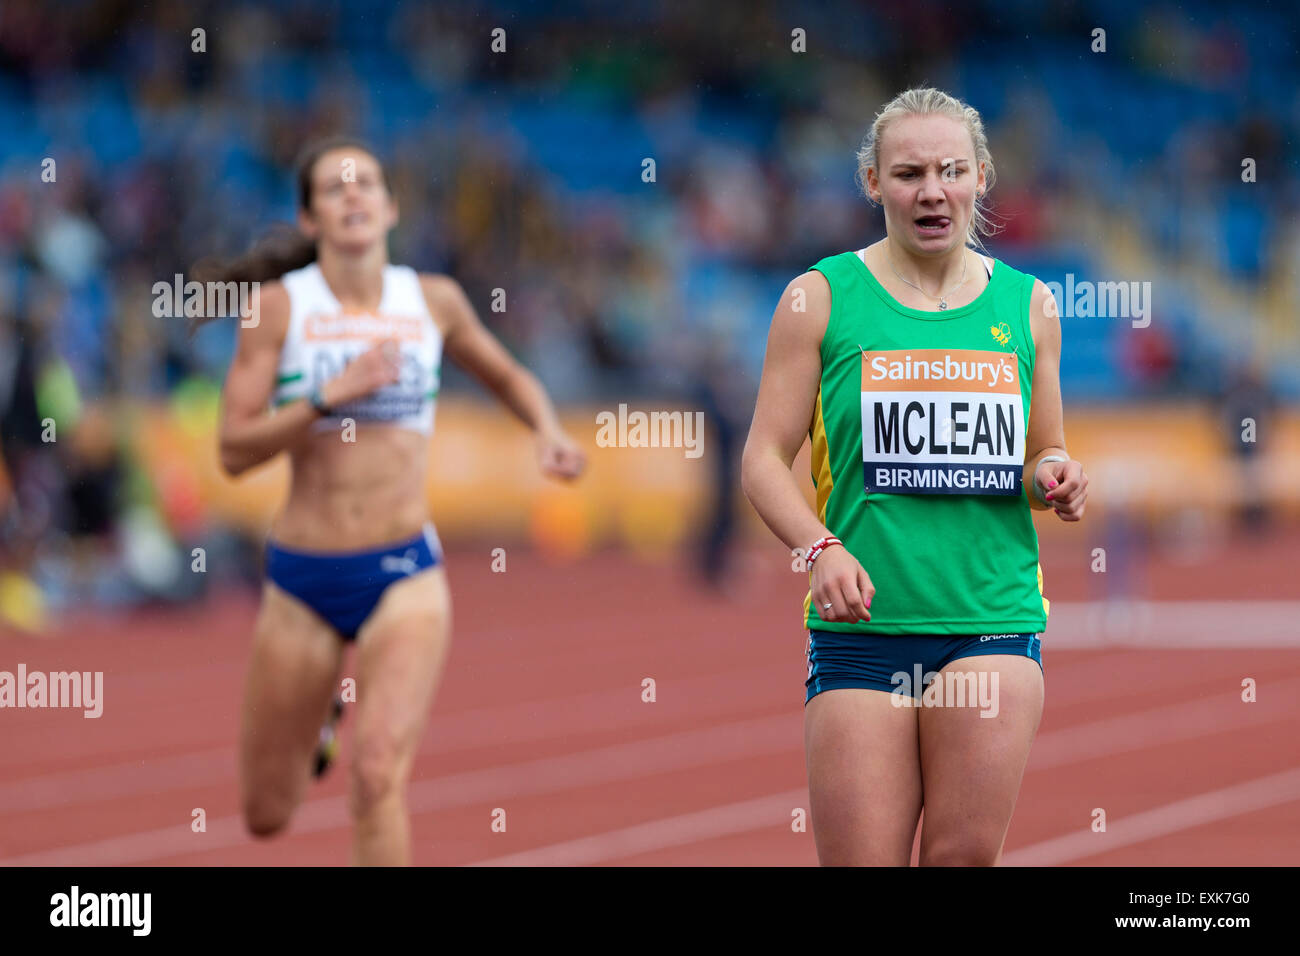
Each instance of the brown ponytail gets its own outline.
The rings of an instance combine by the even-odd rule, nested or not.
[[[201,282],[263,282],[278,279],[286,273],[305,266],[316,260],[316,243],[293,227],[283,223],[275,226],[244,254],[231,260],[203,259],[192,268],[193,278]]]
[[[286,273],[303,267],[315,261],[317,254],[315,241],[305,236],[296,227],[281,223],[273,227],[244,254],[231,260],[223,260],[211,257],[198,261],[191,269],[192,278],[200,282],[264,282],[278,279]],[[332,136],[312,141],[300,153],[294,166],[299,207],[303,210],[311,209],[312,172],[318,159],[328,151],[343,148],[354,148],[379,159],[374,151],[361,140],[346,136]],[[381,162],[380,172],[385,188],[390,188]]]

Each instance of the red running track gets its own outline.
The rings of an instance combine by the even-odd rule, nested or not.
[[[564,566],[512,548],[507,573],[493,574],[487,546],[449,558],[457,622],[450,661],[414,770],[409,796],[417,864],[816,865],[813,835],[792,828],[793,813],[808,806],[802,746],[804,643],[798,619],[804,581],[772,547],[743,551],[745,585],[724,596],[700,590],[679,565],[604,552]],[[1198,556],[1178,551],[1143,554],[1145,597],[1159,601],[1138,628],[1143,646],[1099,645],[1085,618],[1095,581],[1084,537],[1044,547],[1044,569],[1054,614],[1043,641],[1048,701],[1006,843],[1005,863],[1031,865],[1281,865],[1300,861],[1300,651],[1293,594],[1280,592],[1296,535],[1238,543]],[[47,638],[0,635],[0,669],[104,671],[104,715],[92,720],[72,710],[0,709],[0,865],[337,865],[348,861],[350,843],[344,784],[351,725],[344,719],[342,760],[324,782],[314,785],[287,833],[266,843],[246,836],[238,817],[235,750],[240,695],[255,604],[249,594],[233,592],[192,607],[114,617],[91,613],[67,616]],[[1257,682],[1257,702],[1240,700],[1245,678]],[[1106,833],[1090,829],[1096,807],[1106,813]],[[645,677],[656,681],[656,701],[641,700]],[[190,828],[196,807],[207,815],[204,833]],[[497,808],[505,812],[505,833],[491,827]],[[1247,603],[1189,605],[1189,599]]]

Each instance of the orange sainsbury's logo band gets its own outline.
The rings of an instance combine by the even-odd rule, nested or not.
[[[424,339],[425,323],[421,317],[413,316],[335,314],[314,313],[308,316],[304,324],[303,337],[307,341],[368,339],[379,340],[390,338],[415,342]]]
[[[896,391],[900,389],[923,389],[929,391],[970,391],[975,389],[1012,394],[1019,394],[1019,368],[1007,353],[980,350],[918,349],[871,352],[863,351],[862,390],[866,392]]]

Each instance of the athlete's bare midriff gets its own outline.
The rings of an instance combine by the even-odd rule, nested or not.
[[[426,494],[429,436],[409,429],[380,424],[356,424],[354,441],[344,441],[341,432],[330,431],[312,435],[291,452],[291,482],[288,500],[271,525],[270,538],[285,548],[324,552],[364,550],[417,536],[430,516]]]

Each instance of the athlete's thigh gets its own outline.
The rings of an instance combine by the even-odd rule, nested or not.
[[[843,688],[827,690],[813,697],[805,707],[805,746],[814,836],[822,865],[909,865],[921,802],[921,789],[916,708],[896,706],[897,697],[880,690]]]
[[[270,582],[264,582],[262,602],[255,627],[251,658],[246,680],[241,731],[241,778],[245,798],[286,799],[295,804],[310,779],[311,758],[338,682],[343,653],[342,642],[336,633],[306,606]]]
[[[952,706],[953,700],[944,700],[945,706],[927,706],[920,709],[920,746],[925,812],[920,851],[922,863],[996,862],[1011,819],[1027,760],[1043,709],[1044,685],[1041,667],[1032,658],[1010,655],[983,655],[954,659],[941,669],[938,679],[953,687],[953,675],[975,689],[977,698],[972,707],[969,692],[965,706]]]
[[[449,649],[451,602],[444,568],[432,567],[388,586],[378,606],[358,633],[357,670],[357,720],[354,728],[358,760],[374,759],[388,765],[394,760],[404,773],[423,732]]]

